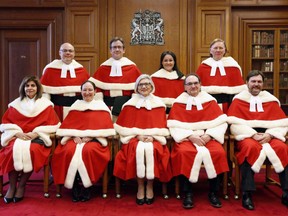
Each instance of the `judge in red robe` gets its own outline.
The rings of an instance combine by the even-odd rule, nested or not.
[[[195,74],[189,74],[185,80],[185,91],[175,100],[170,112],[168,119],[168,125],[171,135],[175,141],[175,143],[171,153],[171,159],[173,174],[173,176],[182,176],[184,183],[185,198],[183,201],[183,208],[192,208],[194,204],[192,200],[192,187],[191,183],[196,183],[198,180],[201,165],[203,162],[210,184],[209,200],[212,206],[218,208],[222,206],[217,194],[219,182],[218,175],[228,171],[228,167],[226,154],[222,145],[224,142],[224,137],[227,127],[226,121],[227,117],[222,111],[213,97],[204,91],[200,92],[201,84],[200,78]]]
[[[242,178],[241,187],[243,192],[242,203],[243,207],[249,210],[254,210],[254,205],[252,199],[251,192],[256,190],[254,179],[254,173],[258,173],[266,158],[268,158],[272,164],[275,170],[279,175],[281,186],[283,191],[282,202],[284,205],[288,206],[288,147],[284,142],[288,127],[288,120],[285,114],[281,109],[279,100],[267,91],[262,91],[264,78],[264,74],[259,71],[251,71],[248,75],[246,80],[248,89],[243,91],[234,97],[233,101],[228,111],[228,123],[231,124],[230,130],[232,134],[234,134],[237,141],[237,150],[236,155],[241,171]]]
[[[110,159],[110,151],[107,145],[107,137],[116,134],[113,125],[110,111],[109,109],[102,100],[94,100],[96,87],[92,81],[86,81],[81,87],[81,93],[84,100],[77,100],[71,107],[68,114],[57,131],[57,135],[62,136],[61,144],[57,146],[53,155],[52,164],[52,170],[55,184],[64,184],[65,187],[69,189],[73,188],[72,199],[75,202],[80,201],[86,201],[90,199],[90,188],[102,175]],[[84,187],[81,195],[80,178]]]
[[[143,74],[136,80],[135,91],[136,92],[128,102],[124,104],[123,108],[114,126],[116,131],[119,133],[122,144],[122,148],[116,155],[114,167],[114,175],[119,178],[126,180],[134,178],[137,178],[138,186],[138,190],[136,199],[136,203],[140,205],[147,204],[152,204],[154,200],[153,181],[156,178],[163,182],[168,182],[171,177],[171,170],[169,161],[170,155],[168,147],[166,145],[166,140],[165,136],[169,136],[169,132],[166,123],[165,104],[157,97],[152,94],[154,88],[154,84],[149,75]],[[145,189],[144,182],[147,178],[146,199],[145,196]]]
[[[25,185],[33,171],[38,172],[42,167],[48,163],[48,158],[51,152],[51,148],[52,142],[50,138],[50,134],[55,132],[60,125],[59,120],[53,108],[52,102],[42,96],[42,87],[39,80],[34,76],[28,76],[23,79],[19,89],[20,97],[15,100],[8,105],[8,110],[4,113],[0,127],[1,132],[3,132],[1,136],[1,142],[2,148],[0,152],[0,176],[9,173],[9,188],[4,198],[5,203],[18,202],[22,200],[24,196]],[[17,188],[17,182],[19,176],[19,182]]]
[[[222,107],[223,112],[226,113],[234,95],[240,92],[245,89],[245,85],[242,76],[242,72],[241,68],[237,62],[231,57],[225,57],[227,50],[226,43],[222,40],[218,38],[215,38],[210,45],[210,57],[202,62],[198,68],[196,72],[201,78],[202,86],[202,90],[212,95]]]
[[[80,85],[90,77],[87,71],[81,64],[74,60],[75,54],[75,50],[73,46],[69,43],[65,43],[61,45],[59,52],[61,59],[57,59],[48,64],[44,69],[41,79],[41,82],[43,86],[44,92],[49,99],[53,102],[55,106],[54,108],[59,117],[62,122],[67,114],[69,108],[77,99],[81,99],[80,90]]]
[[[97,92],[102,92],[104,96],[104,101],[107,106],[112,108],[112,115],[118,116],[121,110],[123,104],[130,99],[133,92],[136,79],[142,74],[134,62],[123,56],[125,52],[125,47],[123,39],[118,37],[114,37],[110,42],[110,49],[111,57],[101,65],[90,79],[90,80],[94,82],[97,87]]]
[[[183,84],[185,77],[182,72],[178,69],[177,63],[176,56],[173,52],[169,51],[166,51],[161,54],[160,59],[160,66],[159,70],[152,74],[151,77],[155,85],[155,90],[154,95],[160,97],[161,99],[165,104],[167,108],[166,107],[166,112],[168,115],[172,105],[174,101],[184,90]]]

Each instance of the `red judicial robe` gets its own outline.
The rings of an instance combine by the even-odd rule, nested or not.
[[[232,95],[237,94],[247,88],[243,81],[241,68],[237,62],[231,57],[224,57],[220,60],[216,61],[211,57],[202,62],[198,68],[196,72],[199,76],[201,80],[201,89],[205,91],[210,94],[224,94]],[[215,75],[211,74],[212,72],[213,65],[218,64],[216,63],[220,61],[222,62],[224,68],[225,74],[220,74],[220,68],[216,65],[216,71]],[[223,105],[223,110],[225,114],[228,108],[228,103],[224,102]]]
[[[138,94],[134,94],[130,100],[124,104],[123,108],[114,126],[115,130],[119,133],[122,144],[122,148],[116,155],[114,167],[114,175],[124,180],[135,178],[135,177],[151,179],[157,178],[163,182],[167,182],[171,179],[170,154],[168,147],[166,145],[166,138],[169,134],[166,124],[165,104],[161,100],[161,99],[151,94],[145,98]],[[137,139],[137,135],[149,135],[154,137],[153,142],[142,142]],[[145,152],[146,164],[144,164],[144,150]]]
[[[4,113],[0,127],[1,132],[3,132],[1,136],[1,144],[3,147],[0,152],[0,176],[13,170],[28,172],[33,170],[37,172],[45,165],[48,163],[48,157],[51,151],[52,140],[50,138],[50,134],[55,132],[60,125],[59,120],[53,108],[53,103],[43,97],[36,100],[34,104],[30,99],[25,98],[22,100],[18,98],[9,104],[6,112]],[[33,141],[25,141],[14,137],[19,132],[27,133],[32,132],[37,132],[40,138],[45,144],[40,144]]]
[[[115,60],[111,57],[101,65],[90,79],[92,81],[96,84],[97,88],[97,92],[103,92],[104,96],[112,97],[123,96],[131,96],[134,91],[135,81],[141,74],[140,70],[137,67],[134,62],[123,56],[119,61],[120,65],[121,63],[122,74],[118,76],[110,76],[112,65]]]
[[[214,98],[206,92],[202,91],[194,99],[185,92],[178,97],[176,99],[171,109],[167,122],[171,135],[175,141],[174,147],[171,153],[171,159],[173,174],[173,176],[184,175],[188,178],[190,182],[198,182],[199,171],[202,163],[203,162],[209,179],[214,178],[220,173],[228,171],[228,167],[226,154],[221,144],[224,142],[224,135],[227,128],[227,124],[226,122],[227,116],[222,112]],[[193,134],[198,135],[209,134],[213,139],[204,146],[199,147],[188,140],[188,137]],[[191,110],[185,107],[190,99],[192,100],[192,105]],[[196,99],[201,104],[203,109],[197,109]]]
[[[155,86],[155,90],[154,95],[160,97],[167,107],[171,107],[174,101],[184,90],[184,81],[185,77],[184,76],[180,79],[179,80],[176,71],[169,72],[164,69],[161,69],[151,75],[151,77],[153,81]]]
[[[69,65],[65,64],[62,60],[57,59],[48,64],[44,69],[40,82],[41,81],[43,87],[44,93],[51,95],[51,99],[55,106],[54,108],[60,119],[62,121],[67,114],[69,108],[78,98],[74,98],[77,94],[80,98],[80,91],[81,93],[80,87],[83,82],[89,79],[89,75],[86,69],[80,64],[74,60]],[[54,95],[64,96],[57,100]],[[71,69],[75,73],[74,77],[72,72],[71,74]]]
[[[288,148],[285,143],[285,136],[287,132],[288,120],[285,114],[281,109],[279,100],[267,91],[260,92],[258,96],[262,103],[263,111],[259,110],[258,108],[254,111],[250,111],[250,102],[252,95],[246,90],[235,96],[231,105],[228,111],[228,123],[231,124],[230,131],[235,135],[235,139],[238,141],[236,154],[239,165],[243,163],[246,158],[251,167],[254,172],[259,172],[266,157],[270,160],[274,168],[277,173],[282,172],[288,164]],[[274,137],[269,143],[261,144],[250,137],[257,133],[257,128],[262,128],[265,132],[270,134]]]
[[[109,109],[102,100],[95,100],[88,102],[81,100],[77,100],[71,107],[67,116],[57,131],[57,135],[62,136],[61,144],[56,147],[52,160],[52,170],[55,184],[63,184],[68,188],[72,188],[76,173],[78,170],[84,187],[89,187],[94,183],[96,183],[103,173],[110,159],[110,151],[107,145],[107,141],[106,137],[116,135],[111,118],[111,114]],[[83,137],[93,137],[93,140],[86,143],[76,144],[72,138],[76,136]]]

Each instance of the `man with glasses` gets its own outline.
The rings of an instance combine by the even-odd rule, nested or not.
[[[183,208],[188,209],[193,208],[192,191],[192,183],[197,183],[202,162],[204,166],[209,180],[209,189],[208,199],[211,205],[216,208],[220,208],[222,205],[218,197],[217,193],[219,189],[219,174],[229,171],[225,150],[222,146],[224,142],[224,137],[227,127],[226,121],[227,117],[222,111],[218,105],[216,99],[207,93],[201,90],[201,82],[198,74],[189,74],[184,81],[185,92],[176,98],[169,114],[167,125],[175,142],[171,154],[171,160],[173,176],[180,176],[183,183],[183,189],[185,196],[183,203]]]
[[[111,57],[101,65],[90,79],[92,81],[96,84],[97,92],[102,92],[104,96],[104,101],[106,105],[112,108],[112,115],[118,116],[121,110],[123,104],[130,99],[133,92],[136,79],[142,74],[134,62],[123,56],[125,52],[125,47],[123,39],[119,37],[114,37],[110,42],[110,49]]]
[[[61,121],[64,119],[68,112],[69,107],[78,99],[82,98],[80,94],[80,87],[83,82],[89,79],[89,75],[87,71],[81,64],[74,60],[75,54],[75,50],[73,46],[69,43],[65,43],[60,46],[59,54],[62,59],[56,59],[50,63],[44,68],[41,80],[43,87],[44,92],[54,104],[54,108],[59,117]]]

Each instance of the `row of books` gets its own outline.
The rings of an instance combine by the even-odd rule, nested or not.
[[[255,44],[274,44],[274,36],[273,32],[259,31],[253,31],[252,43]]]
[[[252,47],[252,57],[255,58],[273,58],[274,56],[274,47],[270,47],[264,46],[256,45]]]
[[[288,43],[288,31],[284,31],[286,32],[281,32],[280,37],[280,42],[281,44]]]

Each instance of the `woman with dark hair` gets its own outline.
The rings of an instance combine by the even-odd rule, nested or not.
[[[50,134],[55,132],[60,125],[59,120],[53,108],[53,103],[42,96],[42,87],[38,79],[34,76],[26,76],[23,80],[19,88],[20,97],[16,99],[8,105],[8,109],[3,116],[0,127],[1,133],[2,131],[1,142],[2,148],[0,152],[0,176],[9,173],[9,188],[4,198],[4,202],[8,204],[13,201],[18,202],[22,200],[24,196],[25,184],[31,175],[33,170],[37,172],[45,165],[48,163],[48,158],[50,154],[52,142],[50,138]],[[17,181],[19,177],[19,182],[17,187]]]
[[[156,177],[162,182],[168,182],[171,177],[171,169],[169,160],[170,156],[169,150],[166,144],[166,138],[169,134],[166,124],[165,104],[157,97],[152,94],[155,88],[152,80],[149,75],[143,74],[137,78],[135,85],[135,93],[130,100],[123,105],[123,108],[114,126],[115,130],[119,133],[121,142],[123,144],[121,149],[116,155],[114,167],[114,175],[120,179],[127,180],[137,178],[138,188],[136,199],[136,203],[139,205],[143,205],[145,203],[149,205],[154,202],[153,182]],[[147,184],[145,188],[145,181],[147,181]]]
[[[83,100],[77,100],[70,108],[68,114],[62,123],[56,134],[62,137],[61,144],[56,147],[52,160],[52,170],[55,184],[64,184],[65,188],[72,189],[72,202],[83,201],[87,201],[91,198],[90,188],[102,175],[110,159],[110,151],[107,145],[106,137],[115,135],[115,131],[113,127],[112,118],[110,110],[102,100],[94,100],[96,88],[95,84],[90,81],[85,81],[81,86],[81,93]],[[82,181],[83,189],[81,189],[80,181]]]
[[[167,107],[166,113],[169,113],[169,111],[175,98],[177,98],[183,91],[184,90],[183,85],[183,81],[185,78],[184,74],[179,70],[177,63],[176,55],[171,51],[165,51],[161,54],[160,59],[160,65],[159,70],[152,74],[151,77],[155,85],[155,90],[154,95],[160,97]]]
[[[226,113],[234,95],[237,94],[246,88],[244,81],[242,77],[242,71],[239,65],[231,56],[225,57],[226,53],[228,52],[226,44],[224,40],[217,38],[211,42],[209,51],[210,53],[210,57],[203,61],[198,68],[196,72],[200,77],[202,82],[202,90],[203,90],[215,97],[218,103],[222,108],[223,112]]]

